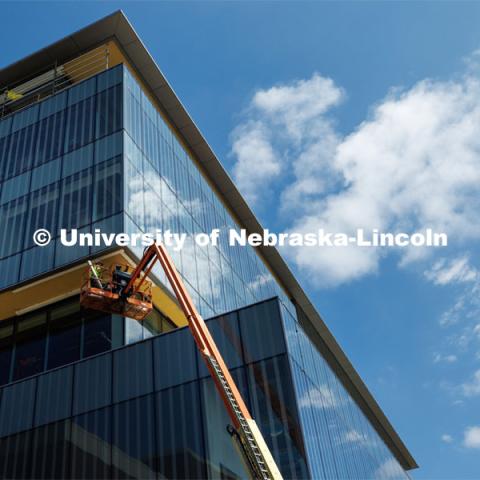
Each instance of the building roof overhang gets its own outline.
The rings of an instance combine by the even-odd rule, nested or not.
[[[195,155],[204,173],[214,185],[224,202],[242,226],[250,233],[256,232],[261,233],[263,228],[243,198],[211,148],[191,118],[123,12],[118,11],[0,70],[0,89],[43,69],[48,65],[65,62],[111,39],[115,39],[126,57],[172,124]],[[258,251],[294,303],[298,305],[307,316],[305,327],[320,349],[333,370],[405,470],[418,467],[416,462],[352,365],[342,350],[280,254],[274,247],[259,247]]]

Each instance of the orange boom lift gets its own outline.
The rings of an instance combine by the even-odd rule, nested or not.
[[[281,480],[282,476],[255,421],[251,416],[209,331],[205,322],[196,309],[172,260],[162,244],[153,244],[145,250],[143,257],[134,269],[117,265],[110,271],[89,261],[89,266],[86,277],[81,289],[80,303],[84,307],[122,315],[141,321],[152,309],[151,283],[147,277],[158,260],[163,268],[184,313],[198,349],[208,368],[233,424],[226,426],[253,479],[272,480]]]

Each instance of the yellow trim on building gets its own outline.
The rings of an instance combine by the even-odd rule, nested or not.
[[[71,296],[79,295],[80,289],[86,268],[86,262],[71,267],[66,270],[33,281],[19,287],[0,293],[0,321],[32,311]],[[152,289],[153,303],[157,309],[179,327],[187,325],[187,321],[180,307],[163,286],[154,284]],[[127,263],[134,265],[132,258],[123,250],[95,258],[107,267],[117,264],[123,264]]]

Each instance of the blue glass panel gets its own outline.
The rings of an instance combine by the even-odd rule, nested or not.
[[[61,266],[67,264],[84,257],[88,257],[90,253],[90,247],[87,245],[80,246],[80,245],[71,246],[67,246],[62,244],[59,238],[55,240],[56,247],[55,250],[55,267]],[[92,227],[88,226],[77,230],[79,234],[90,233]],[[68,235],[68,239],[71,237]]]
[[[13,116],[10,116],[6,118],[1,120],[0,121],[0,138],[2,138],[10,134]]]
[[[39,104],[34,105],[24,109],[17,113],[13,117],[12,132],[19,130],[35,123],[38,119],[39,109]]]
[[[91,222],[92,216],[92,169],[87,169],[76,173],[62,180],[61,192],[62,192],[60,203],[60,223],[59,228],[79,228]]]
[[[31,191],[36,190],[59,180],[61,172],[61,158],[56,159],[48,162],[38,167],[33,169],[31,173],[32,178],[30,187]]]
[[[95,102],[95,97],[89,97],[67,108],[66,121],[65,148],[65,152],[69,152],[80,147],[85,145],[93,140],[94,134]]]
[[[119,65],[101,73],[97,77],[97,92],[100,92],[108,88],[116,85],[121,83],[123,79],[123,65]]]
[[[113,429],[112,470],[112,478],[156,479],[156,469],[155,420],[153,395],[149,395],[113,406]]]
[[[122,95],[122,89],[121,85],[117,85],[101,92],[97,96],[97,102],[96,135],[96,139],[110,134],[119,130],[122,126],[122,108],[123,104]]]
[[[121,131],[105,137],[100,139],[95,142],[95,163],[100,163],[111,158],[122,154],[123,150],[123,139],[124,133]]]
[[[208,461],[207,465],[208,471],[208,478],[222,478],[237,479],[250,478],[248,473],[231,436],[227,431],[226,427],[231,421],[224,406],[223,402],[215,386],[212,378],[207,377],[201,380],[200,384],[202,400],[201,404],[202,408],[201,418],[204,426],[205,446]],[[239,390],[249,409],[250,409],[248,391],[244,368],[240,368],[231,371],[232,376]]]
[[[76,85],[72,87],[68,90],[68,104],[69,106],[94,96],[96,89],[96,77],[93,77]]]
[[[41,425],[66,418],[71,416],[72,398],[72,382],[73,366],[63,368],[41,375],[38,379],[37,394],[35,404],[35,426]]]
[[[9,148],[6,160],[5,174],[5,178],[9,178],[25,171],[32,167],[36,150],[37,124],[33,124],[12,133],[9,143]]]
[[[20,280],[24,280],[48,271],[53,268],[54,260],[54,254],[55,242],[52,242],[48,245],[43,247],[37,246],[23,252],[20,276]]]
[[[92,232],[93,231],[98,228],[101,232],[108,233],[121,233],[124,231],[123,226],[124,222],[124,218],[123,214],[117,214],[117,215],[95,222],[91,228]],[[109,248],[102,245],[92,247],[92,253],[93,253]]]
[[[118,402],[149,393],[153,391],[152,356],[152,347],[151,342],[142,342],[114,352],[113,381],[113,398],[114,402]]]
[[[32,379],[26,381],[20,382],[10,386],[4,387],[2,391],[0,415],[0,436],[6,436],[24,430],[31,428],[33,423],[36,383],[37,379]]]
[[[90,144],[82,148],[75,150],[68,154],[64,155],[62,162],[62,177],[64,178],[92,166],[93,162],[93,144]]]
[[[254,306],[243,309],[239,311],[239,317],[240,327],[243,343],[245,361],[248,363],[283,353],[286,351],[278,301],[274,300],[258,304]]]
[[[302,433],[299,426],[296,402],[287,356],[283,355],[252,364],[247,367],[247,376],[252,405],[252,413],[268,445],[271,450],[284,478],[309,478]]]
[[[185,328],[156,337],[153,341],[154,348],[155,376],[155,389],[158,390],[190,381],[197,378],[196,349],[191,332]]]
[[[71,449],[70,440],[70,420],[58,422],[38,428],[32,431],[31,450],[31,457],[27,460],[28,475],[25,477],[39,480],[60,479],[68,478],[68,474],[70,465],[70,453]],[[14,477],[17,478],[25,478],[23,477]]]
[[[94,171],[94,177],[95,181],[94,190],[94,198],[93,203],[94,207],[93,218],[94,221],[120,213],[123,205],[122,180],[122,160],[121,156],[117,156],[95,166]]]
[[[30,462],[32,457],[31,443],[32,439],[32,432],[30,431],[0,439],[0,478],[7,479],[19,479],[30,478],[29,473]]]
[[[208,328],[213,337],[216,344],[228,368],[230,369],[238,367],[243,364],[241,339],[238,323],[238,316],[237,311],[233,313],[212,319],[207,321]],[[201,377],[209,375],[209,371],[199,353],[199,373]]]
[[[0,204],[3,204],[19,197],[25,195],[29,192],[30,183],[30,179],[31,173],[27,171],[25,174],[19,175],[8,180],[4,182],[2,187]]]
[[[73,414],[75,415],[106,406],[111,403],[112,393],[112,354],[105,354],[79,363],[75,365],[75,376]],[[95,384],[95,388],[90,387]]]
[[[53,183],[34,191],[30,194],[29,205],[29,210],[26,223],[24,248],[28,248],[34,246],[33,235],[37,229],[46,229],[54,235],[56,230],[56,224],[58,212],[59,194],[59,183]]]
[[[40,110],[39,119],[42,119],[61,111],[65,109],[67,105],[67,97],[68,91],[63,91],[52,96],[46,99],[40,103]]]
[[[24,237],[25,219],[28,208],[28,196],[24,196],[11,201],[5,204],[0,206],[0,224],[2,227],[0,230],[0,258],[7,256],[20,251],[23,243],[21,239],[25,238]]]
[[[158,443],[158,467],[160,478],[183,479],[194,479],[207,478],[202,426],[202,413],[200,407],[200,400],[198,384],[194,382],[188,384],[164,390],[156,394],[156,410]],[[215,478],[223,478],[219,476]]]
[[[65,129],[65,111],[62,110],[41,120],[38,125],[38,137],[34,163],[37,166],[56,158],[62,155]]]
[[[70,478],[77,479],[102,479],[113,478],[111,472],[112,433],[111,408],[105,408],[82,415],[76,417],[72,419],[71,446],[71,471]]]

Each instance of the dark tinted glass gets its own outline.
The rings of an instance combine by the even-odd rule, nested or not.
[[[28,210],[28,196],[24,196],[13,200],[0,206],[0,257],[4,257],[20,251],[23,243],[20,239],[24,238],[25,217]]]
[[[103,407],[111,403],[112,393],[112,354],[106,355],[101,355],[79,363],[74,366],[75,370],[75,374],[74,378],[75,382],[73,398],[74,398],[73,407],[74,416],[91,410]],[[90,387],[95,384],[95,388]]]
[[[32,432],[29,431],[0,439],[0,478],[5,479],[18,479],[29,478],[29,468],[32,456],[31,451],[31,442]]]
[[[121,128],[122,124],[122,87],[120,84],[98,93],[97,100],[97,138],[110,134]]]
[[[152,353],[152,346],[151,342],[142,342],[131,346],[127,348],[118,350],[113,353],[114,359],[113,394],[113,398],[115,402],[121,401],[148,393],[153,392]]]
[[[76,479],[98,479],[111,478],[111,408],[105,408],[72,418],[71,442],[72,444],[71,457],[71,478]]]
[[[202,413],[201,417],[203,422],[206,441],[206,449],[208,461],[208,474],[209,478],[215,478],[238,479],[248,478],[248,474],[230,435],[226,428],[231,422],[223,404],[222,400],[214,384],[213,379],[207,377],[201,380],[202,408]],[[240,368],[231,372],[235,382],[244,400],[248,406],[249,401],[244,369]]]
[[[245,363],[248,363],[280,354],[285,353],[286,350],[278,301],[273,300],[265,302],[243,309],[239,311],[240,328],[243,342]]]
[[[61,211],[60,216],[60,228],[78,228],[91,222],[92,212],[91,206],[92,204],[91,192],[92,188],[92,169],[90,168],[76,173],[64,179],[62,182]]]
[[[300,427],[293,385],[287,355],[282,355],[247,366],[247,377],[252,403],[252,413],[282,473],[285,478],[304,478],[308,477],[302,433]]]
[[[69,438],[70,434],[70,421],[68,420],[40,427],[36,429],[32,432],[31,456],[26,463],[28,467],[29,478],[36,479],[64,479],[68,477],[70,458]]]
[[[85,99],[71,106],[67,110],[66,119],[67,131],[66,129],[65,148],[65,153],[78,148],[92,141],[94,136],[94,115],[95,97],[93,96]]]
[[[154,433],[155,421],[152,395],[142,397],[113,406],[113,439],[112,462],[113,466],[112,477],[120,479],[128,478],[143,479],[156,479],[156,453]]]
[[[32,427],[33,423],[36,385],[37,379],[35,378],[4,387],[2,391],[0,418],[0,436],[7,436]]]
[[[48,364],[47,368],[53,368],[74,362],[80,358],[81,328],[81,317],[78,302],[63,304],[50,313],[48,356]]]
[[[84,331],[83,358],[87,357],[112,349],[112,317],[109,315],[101,315],[99,316],[94,314],[85,316]]]
[[[208,329],[212,335],[217,346],[229,368],[235,368],[242,365],[243,361],[242,356],[242,349],[240,337],[240,333],[238,323],[238,314],[236,312],[212,319],[207,322]],[[201,376],[205,376],[209,375],[208,368],[199,354],[199,371]]]
[[[14,368],[14,380],[16,380],[39,373],[44,369],[46,334],[46,316],[44,312],[39,314],[33,314],[23,319],[18,323],[17,328]]]
[[[62,154],[63,138],[65,128],[65,111],[60,111],[46,118],[39,122],[37,146],[35,161],[36,166],[47,162],[52,159],[56,158]]]
[[[161,478],[176,479],[193,479],[206,478],[206,466],[204,460],[205,455],[204,451],[200,404],[199,400],[198,383],[193,382],[188,384],[164,390],[156,395],[157,408],[158,452],[158,467]]]
[[[157,390],[187,382],[197,378],[196,349],[192,336],[189,330],[185,328],[166,335],[161,335],[153,340],[154,351],[154,359],[155,365],[161,365],[164,367],[155,369],[155,387]]]
[[[44,228],[51,232],[55,232],[59,197],[59,183],[53,183],[33,192],[30,195],[30,202],[25,234],[25,249],[34,245],[33,240],[33,233],[40,228]]]
[[[5,178],[9,178],[23,172],[32,167],[35,154],[35,145],[37,130],[37,123],[26,127],[12,134],[9,146],[9,152],[6,164],[6,173]]]
[[[35,401],[35,414],[34,425],[38,426],[69,417],[72,413],[72,396],[73,367],[58,369],[40,376],[37,379],[37,391]]]
[[[0,327],[0,386],[8,382],[10,378],[11,361],[13,341],[13,323],[11,321]]]
[[[95,166],[94,209],[94,221],[119,213],[122,208],[122,164],[121,157],[118,156]]]

